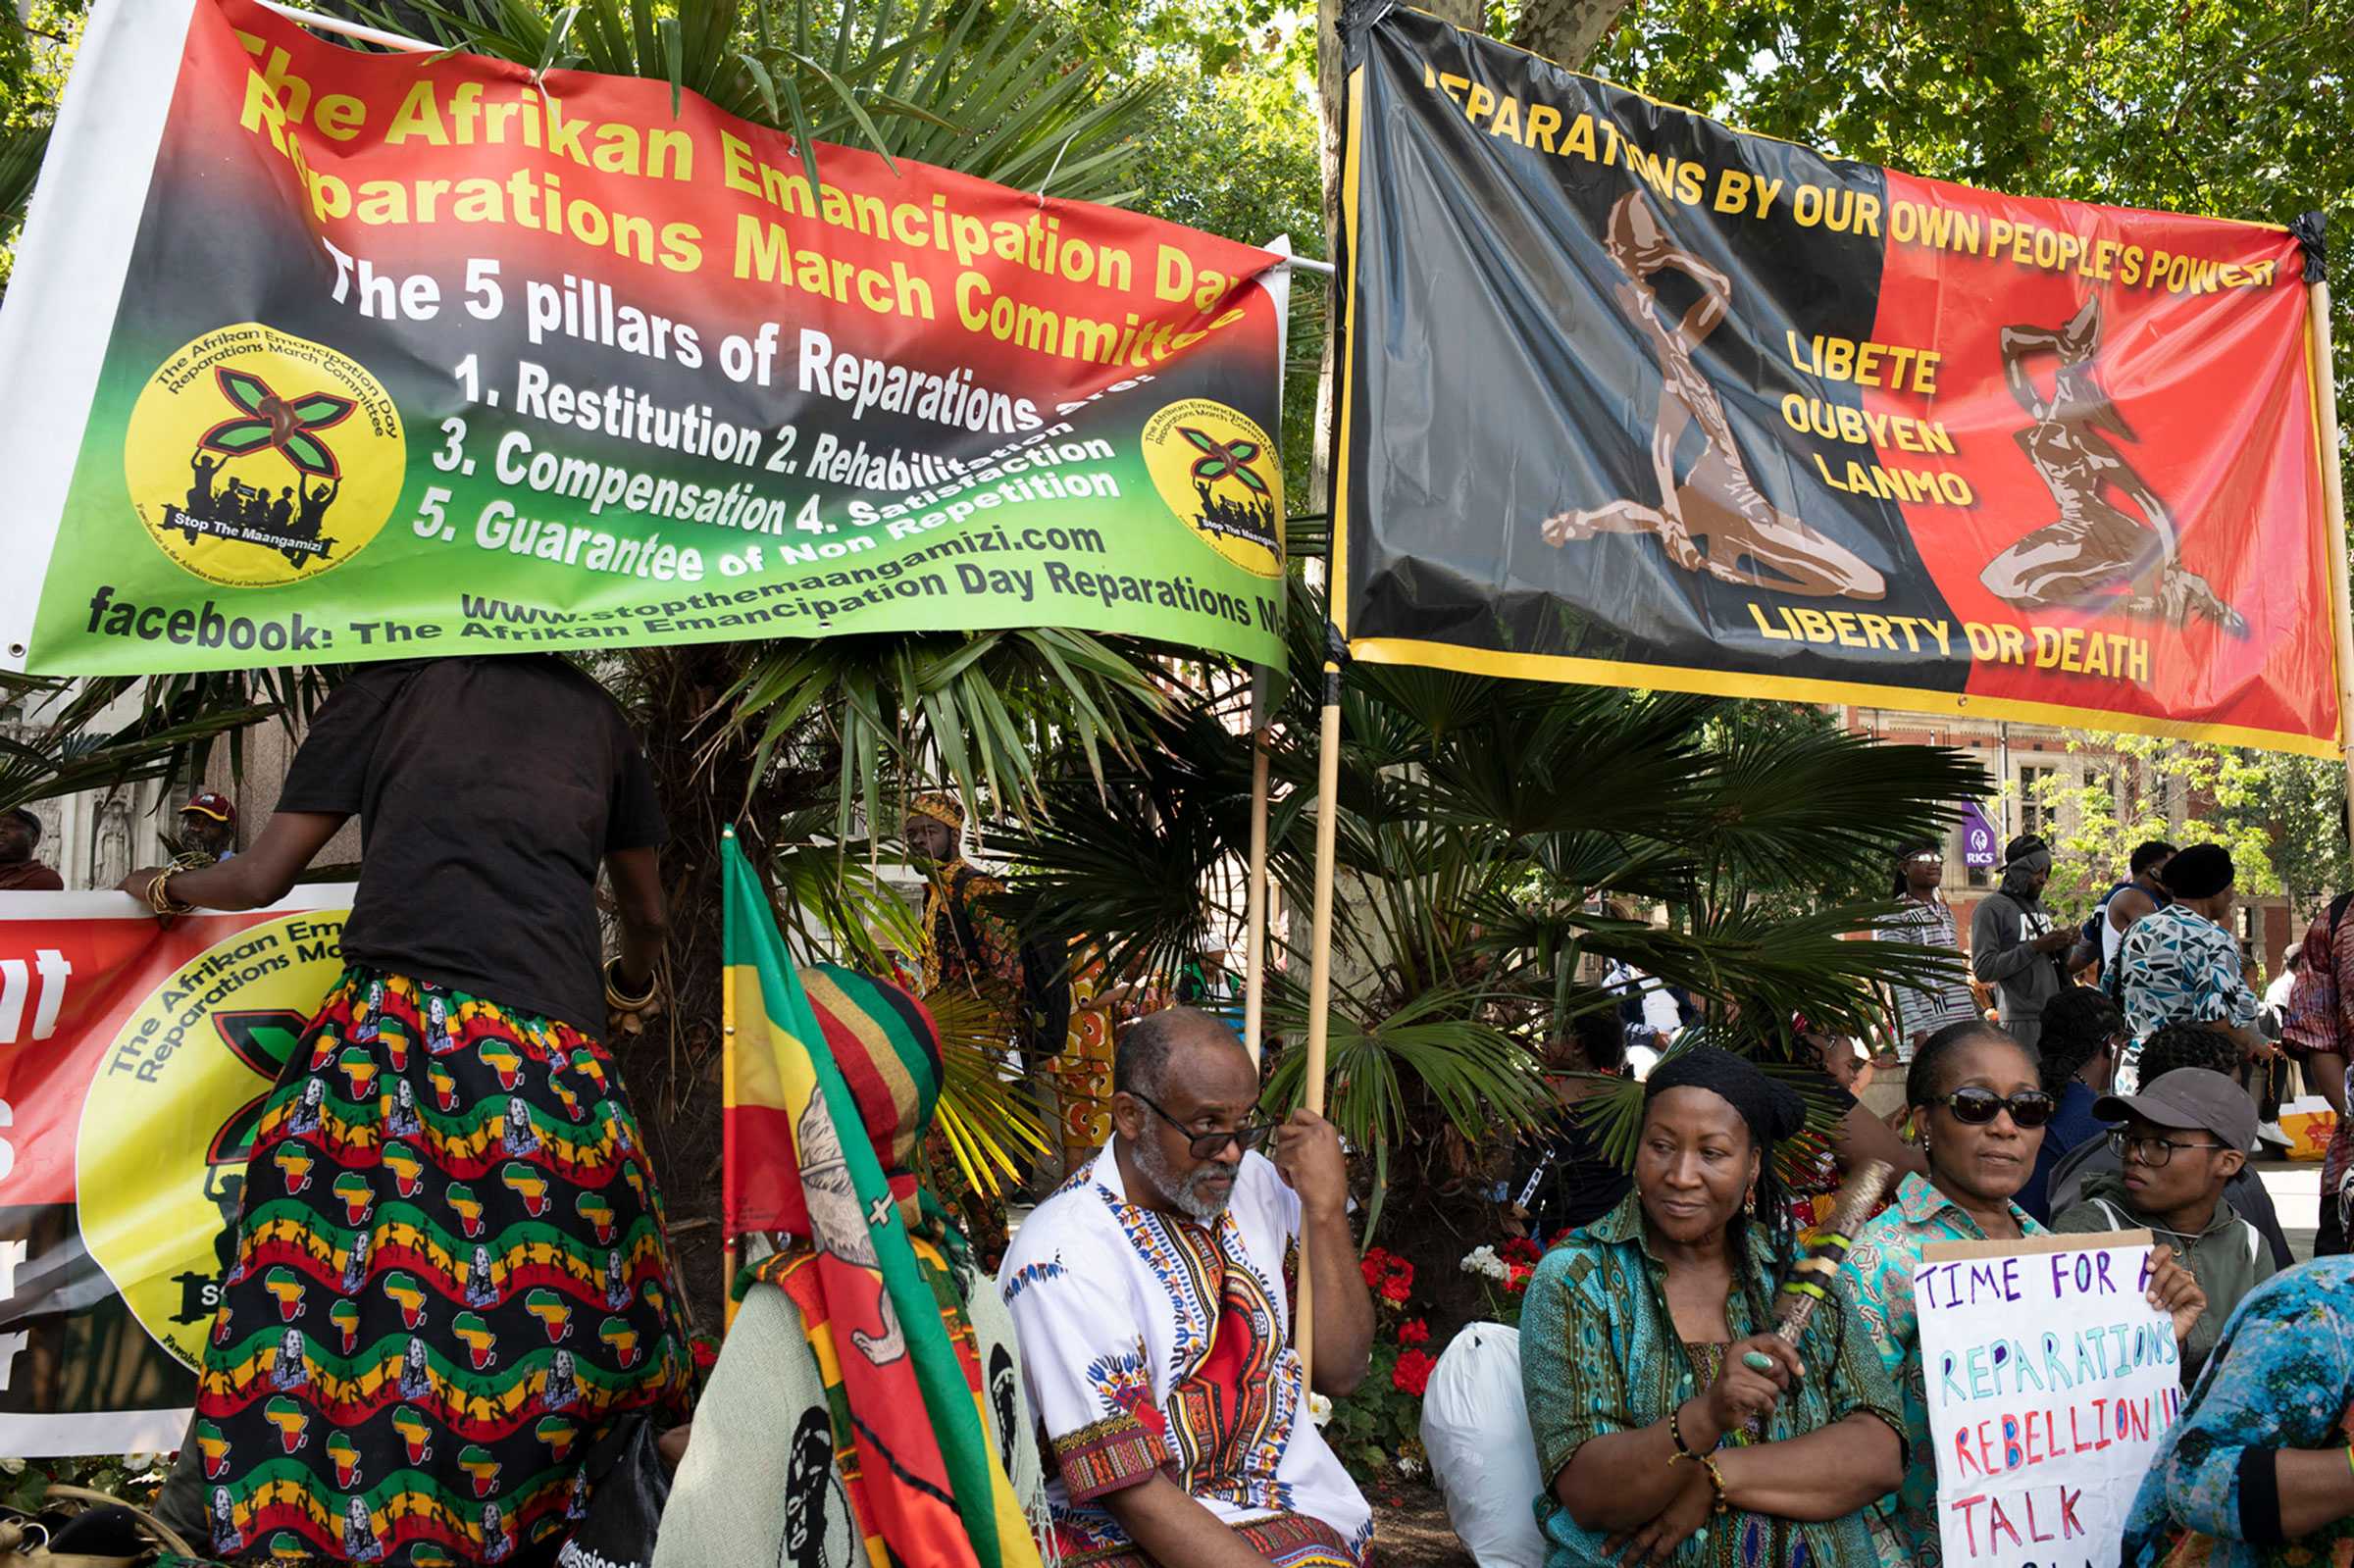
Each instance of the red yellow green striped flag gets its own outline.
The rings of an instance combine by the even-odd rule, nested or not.
[[[854,1096],[781,937],[765,894],[731,832],[724,838],[726,998],[723,1185],[723,1226],[731,1238],[748,1231],[783,1231],[811,1244],[813,1254],[793,1291],[838,1418],[846,1408],[858,1462],[853,1493],[870,1562],[962,1568],[1039,1568],[1040,1557],[1017,1499],[987,1435],[978,1365],[954,1343]],[[861,1048],[912,1063],[886,1028]]]

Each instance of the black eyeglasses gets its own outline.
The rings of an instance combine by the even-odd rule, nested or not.
[[[1189,1138],[1189,1154],[1198,1161],[1215,1158],[1232,1142],[1246,1153],[1255,1151],[1262,1146],[1277,1125],[1270,1121],[1248,1123],[1235,1129],[1197,1134],[1173,1117],[1149,1096],[1140,1092],[1130,1091],[1136,1098]]]
[[[1936,1103],[1947,1104],[1958,1122],[1968,1125],[1989,1125],[2003,1111],[2008,1110],[2015,1125],[2022,1129],[2040,1128],[2049,1122],[2056,1108],[2055,1098],[2039,1088],[2022,1090],[2006,1097],[1982,1087],[1968,1087],[1941,1097]]]
[[[2225,1146],[2215,1142],[2177,1142],[2155,1136],[2135,1136],[2122,1128],[2108,1134],[2108,1144],[2122,1159],[2137,1157],[2141,1163],[2153,1169],[2167,1166],[2176,1150],[2219,1151]]]

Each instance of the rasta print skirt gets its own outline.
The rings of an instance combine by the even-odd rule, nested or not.
[[[200,1375],[195,1423],[212,1552],[228,1560],[375,1562],[398,1567],[545,1562],[588,1507],[585,1454],[623,1412],[645,1411],[658,1428],[686,1419],[692,1375],[658,1201],[633,1114],[603,1047],[570,1026],[384,972],[351,967],[315,1017],[264,1110],[249,1165],[235,1248]]]

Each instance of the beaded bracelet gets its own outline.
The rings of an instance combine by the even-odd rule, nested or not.
[[[1696,1461],[1704,1456],[1691,1447],[1680,1432],[1680,1416],[1681,1404],[1671,1408],[1669,1420],[1671,1440],[1679,1456]],[[1721,1434],[1716,1446],[1721,1446],[1722,1439]]]

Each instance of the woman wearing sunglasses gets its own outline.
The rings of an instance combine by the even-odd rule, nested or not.
[[[1880,1568],[1937,1568],[1942,1559],[1935,1506],[1936,1476],[1913,1291],[1913,1275],[1927,1245],[1944,1241],[2016,1239],[2049,1233],[2013,1200],[2027,1182],[2057,1102],[2041,1086],[2036,1062],[2000,1027],[1970,1021],[1938,1030],[1918,1050],[1907,1075],[1907,1097],[1929,1172],[1905,1176],[1894,1204],[1863,1228],[1841,1269],[1842,1288],[1886,1370],[1902,1389],[1909,1459],[1901,1487],[1870,1508],[1870,1538]],[[2193,1278],[2161,1246],[2149,1293],[2152,1304],[2175,1314],[2178,1339],[2204,1303]]]
[[[1792,1254],[1773,1152],[1804,1126],[1804,1104],[1795,1090],[1721,1049],[1695,1046],[1669,1054],[1646,1081],[1632,1193],[1548,1253],[1529,1283],[1521,1322],[1522,1382],[1547,1494],[1539,1500],[1550,1568],[1672,1562],[1690,1568],[1858,1568],[1871,1559],[1861,1510],[1901,1476],[1900,1401],[1870,1345],[1835,1297],[1815,1314],[1795,1348],[1772,1335],[1771,1294]]]

